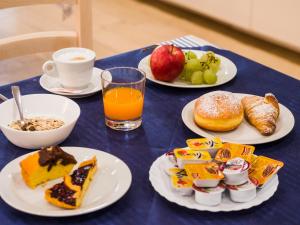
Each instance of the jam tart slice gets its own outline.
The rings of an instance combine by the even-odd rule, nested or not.
[[[91,181],[97,169],[97,160],[95,156],[92,159],[82,162],[76,170],[70,175],[65,176],[63,182],[56,184],[52,187],[46,190],[45,195],[45,199],[50,203],[56,206],[63,208],[72,209],[80,207],[83,198],[85,193],[88,188]]]

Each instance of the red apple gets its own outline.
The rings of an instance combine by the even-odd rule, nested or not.
[[[165,81],[170,82],[177,78],[182,71],[184,67],[185,59],[184,54],[181,49],[175,46],[171,45],[164,45],[155,49],[152,54],[150,60],[150,65],[152,73],[157,80]]]

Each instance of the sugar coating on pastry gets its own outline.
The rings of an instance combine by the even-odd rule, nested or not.
[[[265,97],[257,96],[247,96],[242,99],[242,104],[244,108],[245,112],[246,118],[250,123],[251,124],[259,130],[261,134],[266,135],[270,135],[274,133],[276,128],[276,122],[278,118],[280,111],[278,100],[276,98],[272,93],[268,93],[264,95],[266,96]]]
[[[227,131],[235,129],[242,122],[243,118],[243,107],[239,98],[236,97],[233,93],[224,91],[215,91],[203,95],[198,98],[195,104],[194,111],[194,119],[197,125],[203,128],[214,131]]]

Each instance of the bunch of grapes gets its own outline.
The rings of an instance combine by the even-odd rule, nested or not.
[[[214,52],[209,51],[203,55],[198,59],[195,53],[191,51],[187,51],[186,53],[185,51],[185,65],[183,70],[181,74],[180,75],[180,79],[189,82],[196,85],[201,84],[215,84],[217,81],[217,76],[216,74],[220,68],[220,62],[221,62],[219,58],[215,56]]]

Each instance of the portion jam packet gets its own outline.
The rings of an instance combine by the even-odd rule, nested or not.
[[[224,143],[223,147],[219,149],[214,159],[220,162],[226,162],[231,159],[238,157],[239,157],[249,162],[249,163],[252,161],[253,153],[255,149],[255,147],[254,146],[246,145],[231,143]]]
[[[214,137],[216,138],[204,138],[190,139],[186,140],[186,142],[189,148],[193,150],[201,150],[218,149],[220,148],[224,145],[219,137]]]
[[[172,187],[176,189],[183,188],[192,188],[193,183],[189,177],[188,176],[185,170],[183,169],[176,168],[172,168],[171,170],[170,168],[171,178]]]
[[[214,179],[220,180],[224,178],[224,176],[222,172],[220,170],[218,164],[214,162],[209,162],[211,163],[199,164],[189,164],[185,165],[185,168],[187,175],[193,179],[207,180]]]
[[[261,187],[275,174],[283,167],[284,163],[280,161],[276,160],[263,156],[257,156],[255,160],[253,161],[251,166],[249,170],[249,178],[256,186]]]
[[[197,150],[183,149],[175,149],[174,152],[178,166],[179,168],[183,169],[185,164],[191,164],[206,163],[212,161],[211,155],[206,151]]]

